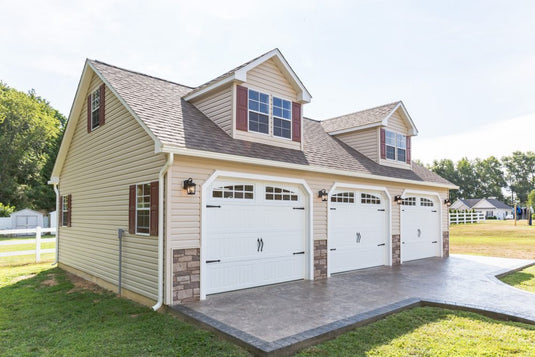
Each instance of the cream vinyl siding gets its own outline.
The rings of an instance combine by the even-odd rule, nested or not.
[[[361,153],[365,155],[376,162],[378,162],[379,158],[379,143],[378,139],[379,135],[379,128],[371,128],[363,130],[336,135],[336,137],[346,144],[350,146]]]
[[[174,187],[169,194],[169,202],[171,214],[167,216],[168,222],[168,240],[169,248],[200,248],[201,186],[217,170],[302,179],[306,181],[313,193],[313,228],[314,240],[327,239],[327,202],[323,202],[317,196],[318,191],[322,189],[329,191],[335,182],[343,183],[386,187],[392,198],[396,195],[401,195],[404,189],[434,192],[441,192],[441,200],[443,201],[447,195],[447,191],[431,187],[393,183],[386,180],[370,180],[341,176],[336,176],[292,170],[266,167],[206,159],[179,156],[175,155],[174,165],[170,169],[170,187]],[[400,234],[400,206],[392,203],[392,234]],[[197,185],[197,194],[188,196],[182,188],[182,182],[191,176]],[[447,229],[447,216],[443,216],[443,229]],[[443,207],[443,215],[446,208]]]
[[[194,99],[192,102],[200,111],[213,121],[230,136],[232,136],[232,127],[233,123],[232,116],[233,101],[232,90],[232,86],[230,85],[200,99]]]
[[[87,100],[85,100],[80,116],[77,121],[74,135],[61,173],[59,186],[61,195],[72,194],[72,227],[60,227],[59,252],[60,263],[82,271],[116,285],[118,280],[118,246],[117,229],[122,228],[128,231],[129,185],[158,180],[158,172],[164,164],[164,154],[154,154],[154,142],[111,92],[110,88],[106,88],[105,115],[105,124],[89,133],[87,131]],[[157,296],[157,237],[131,235],[126,233],[123,239],[122,282],[123,288],[155,300]],[[89,88],[90,92],[99,87],[102,81],[93,73]]]
[[[297,93],[290,83],[276,65],[273,59],[270,59],[247,72],[247,81],[244,85],[248,84],[268,94],[272,94],[278,96],[280,96],[285,99],[291,99],[292,101],[296,101]]]
[[[399,109],[391,115],[388,120],[387,130],[389,129],[396,132],[404,135],[408,135],[408,131],[409,129],[407,126],[399,113]]]

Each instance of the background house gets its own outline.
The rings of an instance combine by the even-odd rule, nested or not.
[[[460,199],[456,201],[452,204],[451,209],[460,210],[474,210],[477,212],[482,212],[486,218],[495,217],[501,220],[506,219],[506,216],[513,213],[513,208],[495,198],[477,198],[475,199]]]

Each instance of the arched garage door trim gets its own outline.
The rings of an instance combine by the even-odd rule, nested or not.
[[[332,230],[330,219],[331,205],[331,196],[335,191],[343,188],[359,190],[376,191],[384,193],[386,200],[387,214],[388,216],[387,221],[388,223],[386,229],[388,248],[388,258],[387,264],[392,266],[392,199],[386,187],[345,183],[341,182],[335,182],[329,191],[329,197],[327,206],[327,226],[328,224],[327,231],[328,236],[327,243],[328,258],[327,261],[327,276],[330,277],[331,273],[330,264],[331,266],[329,237],[332,236],[331,230]]]
[[[441,197],[438,192],[419,190],[405,189],[401,196],[402,200],[411,195],[424,195],[431,196],[436,198],[439,212],[439,237],[440,257],[443,257],[443,234],[442,221],[443,217]],[[402,240],[401,233],[403,230],[403,215],[401,211],[401,204],[400,206],[400,240]],[[400,244],[400,262],[403,263],[403,244]]]
[[[206,273],[206,258],[205,256],[207,240],[205,235],[207,222],[206,217],[206,206],[209,195],[208,191],[213,183],[219,178],[240,179],[254,180],[296,184],[300,185],[307,194],[308,212],[306,226],[306,246],[307,250],[306,273],[306,278],[312,281],[314,272],[313,265],[314,260],[313,247],[313,195],[311,190],[305,180],[285,177],[244,173],[240,172],[222,171],[216,170],[202,185],[201,208],[201,245],[200,258],[201,262],[200,267],[200,299],[205,301],[207,289],[205,285],[207,280]]]

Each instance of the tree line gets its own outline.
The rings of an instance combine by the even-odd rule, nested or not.
[[[530,151],[526,152],[516,151],[511,155],[502,157],[501,159],[491,156],[485,159],[479,159],[471,160],[464,158],[456,162],[449,159],[434,160],[432,164],[427,166],[430,170],[457,185],[459,189],[450,191],[450,198],[452,202],[459,198],[465,199],[472,198],[482,198],[495,197],[511,205],[515,203],[526,204],[531,191],[535,190],[535,153]]]
[[[55,210],[55,195],[51,186],[46,183],[50,178],[62,137],[66,118],[47,101],[36,94],[34,90],[25,93],[12,88],[0,81],[0,215],[7,215],[15,209],[29,208],[51,210]]]

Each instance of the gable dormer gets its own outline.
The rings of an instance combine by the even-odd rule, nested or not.
[[[322,121],[322,125],[327,132],[353,148],[381,165],[411,169],[411,137],[416,136],[418,132],[403,103],[401,101]]]
[[[195,89],[184,98],[193,104],[233,138],[293,149],[302,150],[303,115],[303,104],[310,102],[311,96],[282,55],[279,50],[275,49]]]

